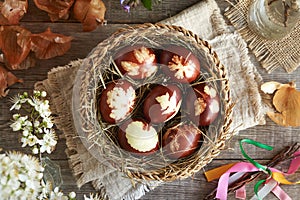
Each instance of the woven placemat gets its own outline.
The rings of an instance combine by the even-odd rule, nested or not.
[[[191,29],[202,38],[209,41],[213,48],[217,53],[221,61],[227,69],[230,84],[234,86],[231,91],[232,99],[236,104],[233,113],[233,122],[231,128],[233,130],[242,130],[259,124],[264,122],[264,112],[263,105],[259,90],[262,79],[251,62],[248,56],[247,46],[239,34],[230,32],[230,28],[226,24],[220,12],[219,8],[214,0],[199,1],[199,3],[171,18],[164,21],[166,23],[182,26],[187,29]],[[65,136],[67,148],[66,150],[69,160],[70,167],[79,187],[87,183],[91,182],[96,190],[105,198],[110,199],[138,199],[148,191],[164,183],[153,181],[134,183],[121,172],[112,169],[104,165],[91,155],[82,143],[75,129],[71,110],[72,108],[72,90],[75,77],[78,70],[83,60],[71,61],[68,65],[54,68],[49,72],[46,80],[36,83],[36,89],[47,91],[50,97],[51,109],[55,117],[55,123]]]
[[[252,31],[248,26],[247,19],[250,5],[253,0],[240,0],[227,11],[226,10],[225,15],[241,35],[246,42],[247,42],[249,47],[260,62],[262,67],[270,73],[280,67],[284,69],[289,73],[290,73],[297,69],[300,65],[300,20],[291,33],[285,37],[281,39],[275,40],[269,40],[265,39],[258,34]]]

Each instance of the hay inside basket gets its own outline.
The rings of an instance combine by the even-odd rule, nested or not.
[[[72,101],[73,103],[73,116],[76,129],[83,143],[92,155],[104,164],[110,166],[126,173],[128,177],[141,180],[149,180],[170,181],[188,177],[198,171],[218,155],[225,145],[225,141],[231,138],[232,134],[229,130],[229,126],[231,122],[232,105],[230,99],[228,80],[225,71],[224,67],[220,62],[215,52],[213,52],[209,44],[191,32],[186,30],[181,27],[158,24],[146,24],[135,27],[132,27],[121,30],[96,46],[84,61],[77,74],[74,84]],[[209,128],[205,128],[201,146],[192,156],[174,161],[169,159],[164,155],[162,150],[150,156],[139,157],[131,154],[120,148],[116,139],[116,133],[118,125],[114,125],[103,122],[98,112],[97,102],[102,89],[109,82],[122,77],[122,75],[118,70],[113,63],[113,58],[116,52],[126,46],[131,46],[139,44],[156,49],[164,49],[165,46],[172,44],[185,47],[195,54],[199,58],[201,65],[201,77],[194,84],[205,81],[207,84],[211,84],[219,93],[221,101],[221,112],[218,118]],[[148,88],[143,86],[158,82],[163,84],[167,80],[159,75],[150,77],[142,81],[137,81],[127,78],[133,85],[142,88],[140,92],[140,98]]]

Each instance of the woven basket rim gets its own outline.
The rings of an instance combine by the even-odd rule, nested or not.
[[[233,133],[230,131],[231,117],[233,105],[230,97],[229,84],[225,68],[221,63],[216,53],[212,49],[208,42],[202,39],[192,32],[179,26],[160,24],[154,24],[146,23],[148,24],[143,24],[132,27],[123,28],[116,32],[109,38],[102,42],[96,47],[93,50],[83,63],[82,66],[87,67],[84,65],[91,65],[96,66],[95,68],[99,70],[101,63],[109,49],[115,45],[114,40],[116,38],[133,31],[151,31],[155,30],[160,31],[176,32],[192,41],[211,58],[215,69],[218,73],[217,76],[221,79],[220,84],[221,82],[222,89],[224,116],[223,123],[218,132],[216,142],[214,142],[210,149],[207,150],[207,155],[200,157],[195,156],[196,159],[185,166],[181,163],[172,163],[162,168],[154,170],[144,171],[135,170],[130,167],[117,167],[114,162],[112,165],[125,173],[130,178],[142,180],[172,181],[178,179],[186,178],[197,172],[215,158],[225,146],[225,142],[233,136]],[[89,99],[88,95],[91,95],[93,100],[97,92],[90,92],[93,94],[85,94],[87,91],[86,87],[99,87],[97,82],[94,86],[90,86],[91,82],[86,82],[94,79],[101,81],[99,78],[91,77],[91,75],[82,71],[79,76],[80,78],[80,85],[76,88],[80,87],[82,92],[79,91],[79,100],[76,100],[73,95],[73,105],[78,104],[80,106],[72,110],[77,110],[75,115],[86,116],[96,114],[91,110],[95,110],[95,101],[90,102],[88,103],[91,108],[85,110],[86,104],[81,104],[84,97]],[[76,129],[82,129],[82,125],[85,130],[86,138],[81,138],[87,148],[91,147],[90,141],[99,133],[90,133],[94,131],[93,123],[85,121],[80,124],[78,122]],[[101,155],[101,149],[98,144],[92,144],[99,147]],[[81,76],[83,72],[86,76]]]

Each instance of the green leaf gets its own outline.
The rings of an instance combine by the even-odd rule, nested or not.
[[[145,8],[149,9],[147,10],[152,10],[152,0],[142,0],[142,2]]]

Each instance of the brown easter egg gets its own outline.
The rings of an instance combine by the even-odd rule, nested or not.
[[[186,82],[190,83],[197,79],[200,74],[200,63],[197,57],[189,50],[183,47],[179,46],[170,46],[161,52],[160,57],[160,63],[163,64],[162,69],[164,73],[171,77],[174,80],[182,83],[186,83]]]
[[[146,97],[144,103],[143,108],[143,112],[145,117],[149,122],[154,123],[160,123],[165,122],[169,120],[177,114],[180,108],[182,100],[182,96],[181,91],[176,85],[172,85],[171,84],[167,85],[158,85],[153,88]]]
[[[193,85],[193,89],[188,93],[186,100],[186,104],[187,112],[190,118],[196,125],[203,126],[207,126],[211,124],[217,117],[220,111],[220,103],[219,96],[216,90],[211,86],[204,83],[202,83],[194,86]]]
[[[158,150],[159,148],[159,141],[157,132],[154,127],[150,125],[142,120],[129,120],[119,127],[118,136],[118,140],[120,145],[124,150],[128,151],[137,155],[148,155],[152,154]]]
[[[116,80],[118,81],[111,82],[107,84],[106,85],[106,89],[103,90],[100,96],[99,107],[101,115],[101,118],[105,121],[112,124],[120,122],[126,118],[130,115],[134,107],[136,96],[135,91],[132,85],[132,84],[125,80]]]
[[[147,78],[151,76],[156,73],[158,69],[156,56],[153,50],[149,48],[142,46],[128,46],[119,51],[115,57],[114,55],[114,61],[121,73],[130,77],[134,79],[142,79]]]
[[[177,125],[173,127],[169,128],[163,136],[162,143],[166,155],[171,158],[176,159],[186,157],[190,155],[195,152],[196,149],[198,148],[199,144],[202,134],[201,130],[196,127],[195,125],[191,124],[186,124],[182,125]]]

